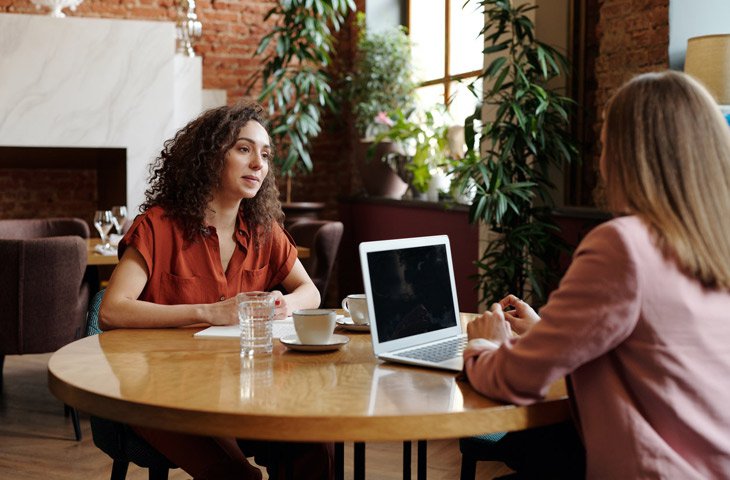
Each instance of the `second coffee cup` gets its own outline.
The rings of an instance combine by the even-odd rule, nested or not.
[[[359,325],[365,325],[369,324],[369,319],[367,299],[366,294],[349,294],[342,302],[342,308],[348,312],[354,324]]]
[[[300,342],[305,345],[327,345],[330,341],[335,327],[336,315],[334,311],[325,309],[303,309],[299,310],[295,310],[292,314],[295,330]]]

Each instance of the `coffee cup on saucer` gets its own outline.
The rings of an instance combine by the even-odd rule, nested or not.
[[[323,309],[301,309],[293,312],[292,316],[296,333],[301,343],[307,345],[324,345],[330,343],[335,326],[336,318],[336,314],[333,310]]]
[[[365,294],[350,294],[342,300],[342,307],[350,316],[355,325],[369,325],[369,319],[367,299]]]

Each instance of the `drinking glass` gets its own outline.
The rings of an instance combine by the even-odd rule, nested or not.
[[[102,248],[107,251],[111,251],[111,246],[109,242],[109,233],[114,225],[114,218],[110,210],[96,210],[94,217],[94,225],[97,230],[98,231],[103,245]]]
[[[256,291],[237,294],[237,298],[240,332],[240,357],[251,357],[271,353],[273,349],[272,330],[272,322],[274,317],[275,297],[273,293]]]
[[[128,217],[128,212],[126,206],[114,206],[111,211],[113,216],[114,226],[117,234],[122,234],[122,230],[126,221]]]

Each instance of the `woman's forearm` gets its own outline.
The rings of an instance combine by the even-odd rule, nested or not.
[[[289,294],[285,296],[287,305],[287,316],[290,316],[294,310],[309,308],[318,308],[321,302],[320,293],[314,284],[310,282],[306,282],[297,287]]]
[[[161,328],[190,326],[198,324],[211,324],[211,314],[209,305],[161,305],[138,300],[124,299],[105,297],[100,309],[99,320],[99,325],[102,330],[107,330],[119,328]]]

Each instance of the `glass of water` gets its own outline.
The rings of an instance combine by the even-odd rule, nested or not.
[[[272,322],[274,317],[275,301],[275,295],[270,292],[253,291],[237,294],[238,311],[240,330],[240,356],[249,357],[265,354],[271,354],[273,349],[272,328]]]

